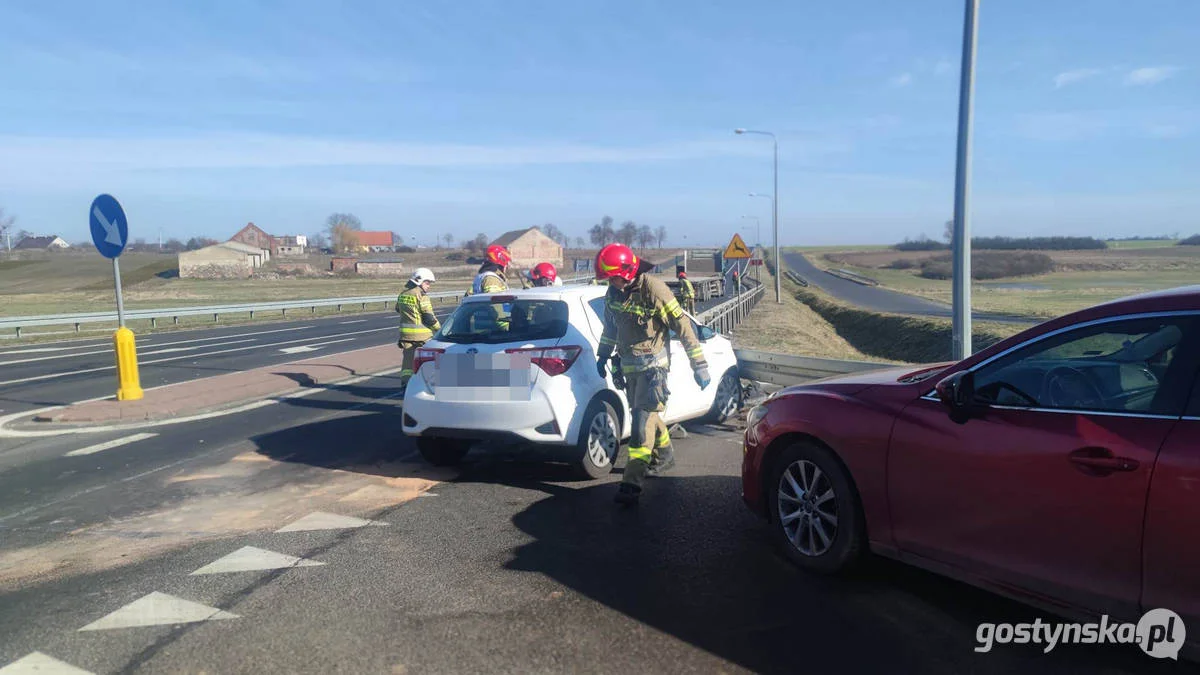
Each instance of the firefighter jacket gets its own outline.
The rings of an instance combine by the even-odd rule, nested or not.
[[[622,292],[611,286],[606,294],[604,325],[598,356],[607,359],[616,350],[621,362],[622,371],[626,373],[638,372],[652,368],[669,368],[669,331],[673,330],[681,341],[694,371],[707,366],[701,345],[690,321],[664,281],[645,274],[639,274]]]
[[[506,280],[500,273],[490,270],[480,272],[475,278],[469,295],[474,294],[481,294],[498,293],[508,290],[508,285]]]
[[[695,290],[690,280],[685,277],[680,280],[681,295],[684,299],[693,300],[695,299]]]
[[[441,324],[434,314],[432,303],[424,289],[414,284],[399,294],[395,307],[396,312],[401,313],[400,339],[404,341],[419,342],[425,342],[432,338],[433,333],[441,329]]]

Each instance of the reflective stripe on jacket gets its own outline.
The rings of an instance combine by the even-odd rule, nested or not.
[[[635,372],[652,367],[667,367],[669,331],[674,331],[681,341],[693,368],[707,366],[702,347],[696,335],[691,321],[685,314],[668,286],[661,280],[644,274],[639,276],[622,292],[610,286],[605,298],[604,328],[600,341],[599,356],[606,357],[616,350],[621,359],[622,371]]]
[[[441,326],[433,311],[432,303],[423,289],[417,285],[404,291],[398,296],[396,304],[396,311],[401,314],[400,339],[408,341],[426,341],[432,338],[433,333],[440,330]]]

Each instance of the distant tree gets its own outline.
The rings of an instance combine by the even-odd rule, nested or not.
[[[14,242],[18,242],[28,237],[32,237],[35,235],[33,233],[25,229],[21,229],[15,234],[13,238]]]
[[[464,248],[471,253],[481,253],[485,251],[490,240],[485,233],[478,233],[474,238],[464,243]]]
[[[954,229],[955,227],[953,219],[946,221],[944,225],[944,232],[943,237],[948,244],[952,244],[953,242]]]
[[[317,233],[308,236],[307,241],[308,247],[319,251],[328,247],[328,240],[323,233]]]
[[[447,233],[441,236],[442,241],[444,241],[447,248],[451,248],[455,239],[454,234]]]
[[[185,250],[195,250],[220,243],[217,240],[206,237],[194,237],[189,239],[185,246]]]
[[[548,223],[539,227],[540,231],[548,237],[556,242],[561,243],[564,235],[558,227],[552,223]]]
[[[357,246],[358,242],[357,232],[362,230],[361,220],[355,215],[348,213],[333,213],[326,219],[326,228],[335,251],[344,253],[351,250]]]
[[[593,245],[602,246],[617,240],[616,232],[613,225],[613,219],[606,215],[601,220],[601,222],[593,226],[589,230],[589,237]]]
[[[586,247],[587,241],[584,237],[580,236],[576,236],[575,241],[576,247],[581,249]]]
[[[176,238],[170,238],[163,245],[163,251],[170,253],[177,253],[185,249],[183,242]]]
[[[617,240],[628,246],[634,246],[638,233],[638,226],[632,221],[625,221],[621,226],[617,234]]]
[[[667,230],[665,226],[660,225],[656,228],[655,233],[655,237],[659,248],[663,247],[667,238]]]
[[[640,225],[638,229],[636,237],[637,241],[639,247],[644,249],[649,247],[656,241],[655,233],[649,225]]]

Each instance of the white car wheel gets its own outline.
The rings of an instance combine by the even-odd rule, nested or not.
[[[579,441],[577,445],[581,455],[577,460],[578,467],[583,475],[589,478],[600,478],[611,472],[620,447],[620,435],[617,414],[610,404],[598,398],[589,405],[583,417]]]

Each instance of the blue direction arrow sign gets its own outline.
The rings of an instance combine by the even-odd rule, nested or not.
[[[92,202],[89,214],[90,228],[93,242],[100,254],[108,259],[114,259],[121,255],[128,240],[128,226],[126,216],[121,206],[115,198],[107,194],[101,194]]]

